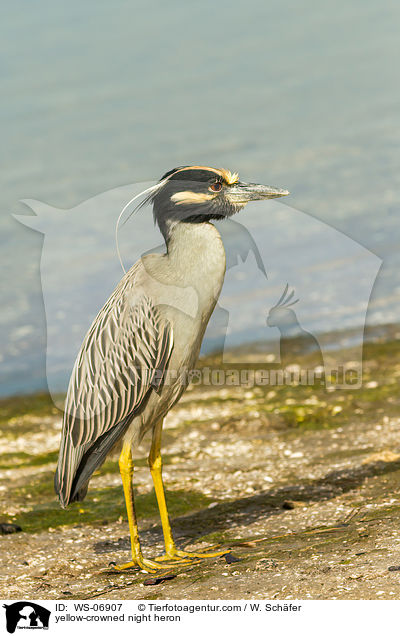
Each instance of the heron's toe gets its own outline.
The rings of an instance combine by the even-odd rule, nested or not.
[[[193,564],[193,562],[191,558],[187,557],[186,558],[178,555],[174,553],[169,555],[165,554],[154,559],[158,562],[174,562],[170,565],[192,564]]]
[[[183,550],[177,550],[176,555],[181,558],[199,559],[219,557],[229,553],[232,550],[228,549],[223,550],[214,552],[210,551],[204,552],[190,552]]]
[[[145,571],[150,573],[154,573],[158,570],[163,569],[169,569],[170,566],[166,565],[163,565],[152,560],[141,558],[139,558],[123,564],[114,566],[114,569],[118,571],[123,571],[127,569],[133,568],[137,568]]]

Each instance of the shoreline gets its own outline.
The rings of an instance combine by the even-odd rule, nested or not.
[[[273,362],[265,365],[265,356],[269,350],[268,348],[270,341],[255,341],[251,343],[244,343],[225,352],[224,357],[226,368],[230,365],[244,364],[244,357],[249,365],[263,365],[269,368],[280,366]],[[329,352],[350,351],[355,344],[354,339],[354,334],[360,331],[356,328],[346,329],[347,330],[329,332],[318,335],[318,340]],[[400,323],[389,323],[381,325],[366,326],[364,332],[364,345],[381,342],[386,343],[400,339]],[[0,394],[0,411],[8,401],[24,401],[30,397],[50,395],[47,389],[43,388],[38,390],[5,394]],[[216,349],[201,355],[197,367],[202,370],[207,364],[211,366],[221,365],[223,355],[221,349]],[[59,404],[65,394],[60,392],[53,394]],[[297,339],[293,339],[294,344]]]

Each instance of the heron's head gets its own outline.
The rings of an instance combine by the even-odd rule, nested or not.
[[[154,208],[154,217],[164,235],[168,232],[168,228],[177,222],[196,223],[203,223],[232,216],[249,202],[264,199],[275,198],[288,195],[289,191],[253,183],[245,183],[240,181],[237,173],[232,173],[227,170],[201,166],[186,166],[173,169],[165,174],[160,181],[160,186],[152,197]]]

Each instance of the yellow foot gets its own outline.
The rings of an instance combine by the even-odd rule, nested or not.
[[[138,568],[145,571],[150,573],[154,573],[161,569],[168,569],[171,567],[167,565],[162,565],[152,560],[145,559],[141,557],[124,564],[114,566],[114,570],[121,571],[131,568]]]
[[[186,556],[186,558],[183,557],[174,552],[175,553],[168,553],[158,557],[157,556],[155,560],[158,562],[168,562],[172,561],[173,562],[170,566],[185,564],[193,564],[193,561],[191,557]]]
[[[162,556],[155,559],[158,561],[168,561],[173,560],[183,562],[191,562],[187,559],[193,559],[212,558],[222,556],[232,551],[228,549],[216,552],[190,552],[183,550],[174,549],[174,550],[169,552]]]

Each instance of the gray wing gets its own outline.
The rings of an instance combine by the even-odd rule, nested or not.
[[[173,346],[172,330],[169,323],[162,319],[157,308],[141,289],[135,286],[141,265],[140,261],[126,275],[95,319],[85,338],[75,363],[69,385],[66,401],[58,466],[55,479],[55,487],[63,506],[78,497],[76,491],[82,488],[82,477],[77,488],[76,479],[82,469],[81,465],[93,448],[99,457],[101,444],[101,460],[104,461],[106,453],[123,433],[134,412],[139,410],[142,403],[151,388],[159,389]],[[86,484],[92,473],[101,462],[91,460],[91,471],[85,471]]]

